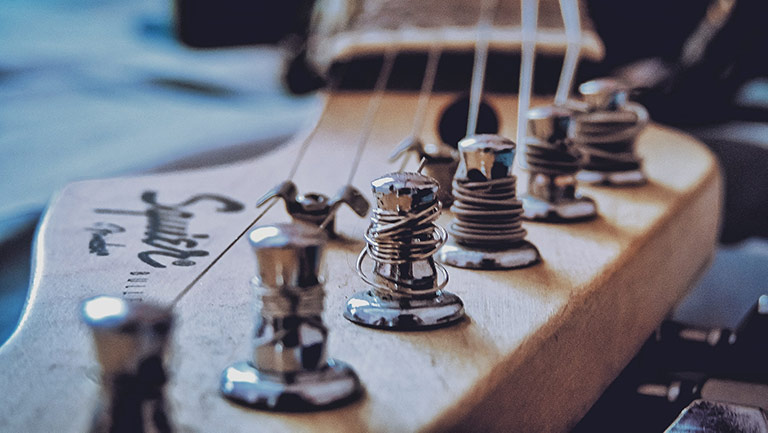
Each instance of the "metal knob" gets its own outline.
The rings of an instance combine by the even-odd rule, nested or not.
[[[167,379],[163,364],[173,321],[171,310],[146,303],[133,303],[117,297],[99,296],[85,301],[82,306],[83,321],[92,331],[96,352],[102,371],[102,398],[91,428],[92,432],[138,431],[157,432],[171,431],[170,425],[164,402],[164,386]]]
[[[588,106],[590,111],[601,110],[607,110],[614,111],[626,104],[628,97],[628,88],[625,84],[618,80],[610,78],[603,78],[585,82],[579,86],[579,91]]]
[[[567,108],[551,105],[531,109],[528,114],[528,129],[530,136],[526,137],[525,158],[530,174],[528,178],[527,192],[521,197],[524,209],[523,216],[528,219],[555,222],[580,221],[595,217],[597,213],[595,202],[591,199],[578,194],[576,175],[582,162],[582,155],[570,137],[572,122],[572,112]]]
[[[349,365],[326,357],[328,330],[321,319],[325,292],[321,275],[326,237],[321,228],[303,223],[269,225],[256,228],[248,236],[257,261],[256,275],[251,282],[255,299],[255,322],[253,342],[253,354],[251,360],[233,364],[224,371],[221,381],[221,391],[228,398],[245,405],[268,410],[287,411],[322,409],[349,401],[357,397],[362,390],[358,377]]]
[[[447,236],[445,230],[433,223],[440,215],[441,206],[437,197],[439,184],[433,179],[418,173],[398,172],[382,176],[371,183],[376,205],[371,218],[371,224],[365,234],[367,245],[358,258],[357,265],[358,274],[373,289],[355,294],[349,299],[344,315],[347,319],[362,325],[388,329],[408,329],[433,327],[453,323],[462,318],[464,314],[462,301],[456,296],[442,290],[448,280],[447,271],[440,265],[435,263],[433,256],[445,241]],[[364,262],[368,256],[374,262],[370,269]]]
[[[483,134],[467,137],[459,142],[459,149],[461,157],[455,178],[473,181],[484,181],[511,177],[516,150],[516,145],[513,141],[499,135]]]
[[[444,206],[449,206],[453,199],[451,183],[459,161],[459,155],[457,150],[450,146],[442,143],[425,143],[416,137],[410,136],[405,139],[395,150],[389,157],[389,161],[393,162],[402,157],[405,158],[408,153],[415,153],[419,161],[423,161],[423,172],[437,181],[439,186],[438,197]]]

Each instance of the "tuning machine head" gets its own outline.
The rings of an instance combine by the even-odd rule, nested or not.
[[[370,205],[362,193],[351,185],[344,185],[333,198],[317,193],[299,194],[296,185],[290,181],[285,181],[277,185],[258,200],[256,207],[260,207],[272,200],[278,198],[285,202],[286,210],[294,220],[319,226],[323,225],[329,237],[333,238],[337,236],[335,232],[335,213],[342,204],[346,204],[360,217],[366,216],[369,211]]]
[[[426,175],[436,180],[439,186],[438,197],[444,206],[449,206],[453,199],[451,183],[459,161],[459,156],[457,150],[450,146],[443,143],[426,143],[414,136],[409,136],[400,143],[400,144],[389,157],[389,161],[392,162],[400,158],[405,158],[408,153],[415,154],[420,161],[424,160],[423,169]]]
[[[577,184],[576,175],[582,162],[582,155],[570,137],[572,122],[572,111],[566,108],[552,105],[531,109],[528,114],[528,131],[531,135],[526,138],[525,157],[529,172],[527,192],[521,198],[524,210],[523,217],[527,219],[557,222],[580,221],[594,218],[597,214],[596,204],[591,198],[582,196],[577,193]]]
[[[299,222],[291,224],[278,224],[258,227],[250,233],[249,239],[257,261],[256,275],[251,282],[254,293],[256,309],[252,359],[226,367],[222,375],[220,389],[224,396],[245,406],[274,411],[308,411],[334,407],[353,400],[361,394],[362,388],[356,373],[348,364],[326,357],[328,330],[321,319],[325,292],[321,273],[326,236],[319,227]]]
[[[91,431],[115,431],[114,427],[134,426],[137,431],[169,431],[169,421],[164,402],[164,387],[167,379],[164,364],[174,317],[169,309],[146,303],[130,302],[124,299],[110,296],[98,296],[85,301],[82,306],[82,317],[85,324],[91,329],[102,374],[102,397]]]
[[[458,267],[474,269],[509,269],[530,266],[541,260],[537,248],[525,239],[526,231],[522,226],[522,203],[516,197],[516,177],[512,172],[517,145],[513,141],[498,135],[485,134],[468,137],[459,142],[461,160],[453,182],[454,203],[451,208],[455,218],[447,228],[453,240],[439,251],[438,257],[441,262]]]
[[[648,112],[642,105],[628,101],[629,88],[619,80],[608,78],[603,78],[583,83],[578,87],[587,108],[573,116],[572,138],[586,156],[586,161],[578,177],[581,181],[617,186],[628,186],[645,184],[646,178],[641,168],[642,160],[635,154],[635,144],[637,137],[648,122]]]
[[[358,274],[371,289],[357,293],[349,299],[343,316],[356,324],[384,329],[397,330],[427,329],[454,323],[464,317],[463,303],[459,297],[442,289],[448,281],[448,275],[444,267],[434,261],[433,255],[446,240],[446,232],[434,223],[440,213],[441,205],[437,198],[438,184],[434,179],[418,173],[396,172],[381,177],[371,182],[376,205],[371,217],[371,223],[365,235],[367,244],[358,258],[357,265]]]

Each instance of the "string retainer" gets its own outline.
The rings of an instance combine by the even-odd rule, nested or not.
[[[372,288],[358,293],[349,298],[343,317],[357,324],[378,328],[396,330],[407,330],[431,328],[455,323],[464,316],[463,303],[459,297],[443,289],[448,281],[448,274],[443,266],[435,262],[433,256],[446,240],[448,235],[443,228],[435,224],[441,210],[441,205],[437,197],[439,184],[433,178],[417,173],[397,172],[375,179],[371,184],[376,203],[371,218],[371,223],[365,234],[366,246],[358,256],[357,265],[358,275]]]
[[[458,166],[459,158],[457,150],[447,144],[441,143],[426,143],[414,136],[409,136],[401,142],[401,143],[389,157],[389,161],[393,162],[400,158],[406,158],[408,153],[415,154],[419,161],[424,161],[423,170],[428,176],[436,180],[439,186],[438,193],[438,198],[444,206],[448,206],[453,202],[452,189],[452,180]]]
[[[586,162],[577,177],[580,181],[616,186],[643,185],[647,180],[642,170],[642,160],[635,152],[636,138],[648,123],[648,112],[642,105],[628,101],[628,87],[619,80],[608,78],[603,78],[585,82],[578,87],[586,106],[584,111],[576,113],[573,120],[572,138],[585,154]]]
[[[570,138],[569,131],[572,124],[572,112],[566,108],[555,106],[545,106],[532,109],[528,114],[528,129],[529,135],[526,139],[525,157],[529,172],[527,191],[521,198],[523,205],[523,217],[532,220],[540,220],[556,222],[585,220],[597,216],[596,204],[591,198],[582,196],[577,192],[577,183],[576,174],[579,170],[582,160],[582,155]]]
[[[362,193],[351,185],[344,185],[333,198],[317,193],[300,194],[296,185],[290,181],[284,181],[273,188],[258,200],[256,207],[260,207],[272,200],[278,198],[285,202],[286,211],[295,221],[307,223],[319,226],[325,223],[326,234],[331,238],[337,237],[335,230],[335,213],[342,204],[346,204],[360,217],[366,216],[370,207],[369,203]]]
[[[101,368],[101,397],[89,432],[96,433],[140,431],[155,432],[172,432],[170,419],[165,400],[166,371],[164,365],[173,319],[171,310],[148,303],[131,302],[118,297],[98,296],[87,300],[82,305],[82,319],[92,332],[95,349]]]
[[[346,363],[328,358],[326,354],[328,331],[322,320],[323,303],[325,294],[321,272],[323,265],[326,235],[319,227],[298,222],[291,224],[277,224],[258,227],[249,234],[249,240],[256,257],[257,271],[251,283],[255,299],[255,321],[252,359],[227,366],[222,375],[220,387],[223,396],[245,406],[272,411],[309,411],[335,407],[354,400],[362,393],[362,386],[354,370]]]
[[[460,162],[453,183],[454,202],[451,208],[455,218],[447,228],[453,240],[439,251],[438,257],[441,262],[457,267],[475,269],[513,269],[532,265],[540,261],[540,255],[536,247],[525,239],[526,231],[522,226],[523,203],[516,197],[516,177],[512,172],[516,148],[515,142],[498,135],[483,134],[466,137],[459,142]]]

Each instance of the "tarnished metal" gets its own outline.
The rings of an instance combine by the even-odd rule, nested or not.
[[[372,188],[376,203],[371,219],[371,223],[365,235],[367,245],[358,257],[357,266],[358,274],[372,289],[354,294],[347,303],[344,315],[348,320],[361,325],[396,330],[436,327],[456,322],[464,316],[463,303],[456,295],[442,290],[448,280],[448,274],[443,266],[434,262],[433,255],[444,243],[447,235],[442,228],[434,224],[440,213],[441,207],[437,198],[438,186],[436,180],[417,173],[398,172],[386,175],[373,181]]]
[[[628,101],[628,88],[618,80],[607,78],[585,82],[578,88],[587,106],[585,111],[574,115],[572,137],[581,150],[586,154],[587,160],[582,170],[578,175],[578,179],[587,182],[618,186],[639,185],[647,181],[642,169],[642,161],[635,153],[635,142],[638,135],[648,122],[648,114],[645,108],[639,104]]]
[[[525,156],[530,175],[528,181],[527,193],[521,197],[523,204],[523,217],[527,219],[558,222],[563,221],[586,220],[595,217],[597,213],[595,202],[591,198],[582,196],[577,191],[577,181],[575,176],[580,168],[582,156],[569,136],[572,114],[567,108],[554,106],[545,106],[532,109],[528,114],[528,130],[530,134],[526,139]]]
[[[443,263],[458,267],[476,269],[507,269],[528,266],[536,263],[541,259],[538,250],[525,239],[526,232],[522,225],[521,216],[523,212],[522,202],[516,198],[516,176],[512,174],[516,146],[514,142],[501,136],[488,134],[468,137],[459,142],[461,158],[453,183],[454,204],[451,209],[455,216],[448,229],[452,239],[450,243],[442,247],[437,257]]]
[[[90,431],[96,433],[141,431],[146,432],[171,432],[172,428],[165,400],[164,390],[167,379],[164,362],[173,320],[170,310],[147,303],[133,303],[117,297],[100,296],[84,301],[82,308],[82,319],[92,332],[97,357],[101,367],[102,395]]]
[[[220,390],[227,398],[250,407],[278,411],[305,411],[333,407],[349,402],[361,394],[362,387],[353,369],[345,363],[326,357],[326,346],[328,331],[321,318],[325,293],[321,274],[326,236],[318,227],[302,223],[269,225],[256,228],[248,236],[257,260],[257,272],[251,283],[255,296],[255,324],[252,360],[232,364],[222,373]]]
[[[272,199],[279,198],[284,200],[287,211],[294,220],[319,226],[325,222],[326,233],[331,237],[336,237],[335,228],[335,218],[332,216],[342,204],[346,204],[360,217],[366,216],[370,207],[369,203],[359,190],[349,185],[342,187],[333,198],[317,193],[299,194],[296,185],[290,181],[284,181],[269,191],[257,201],[257,207],[261,207]]]

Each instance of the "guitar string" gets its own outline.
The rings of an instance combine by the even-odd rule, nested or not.
[[[580,53],[582,44],[581,40],[582,35],[579,11],[577,0],[560,0],[559,2],[564,25],[567,45],[562,68],[554,101],[555,105],[563,106],[568,100]]]
[[[346,184],[351,185],[360,163],[374,125],[374,121],[377,113],[380,107],[384,92],[390,77],[396,55],[396,51],[391,44],[385,52],[383,64],[376,82],[374,89],[374,94],[368,105],[366,113],[363,122],[362,132],[359,139],[352,167],[348,176]]]
[[[482,97],[487,59],[490,40],[491,22],[492,19],[491,12],[496,9],[499,0],[483,0],[480,7],[480,13],[477,26],[477,41],[475,45],[475,55],[470,87],[470,102],[468,114],[466,136],[471,136],[476,134],[480,103]]]
[[[521,65],[519,81],[517,127],[517,143],[520,154],[525,154],[525,138],[527,134],[527,114],[530,104],[532,90],[533,72],[535,56],[538,10],[539,4],[538,0],[522,0],[521,5]],[[522,168],[527,168],[523,158],[517,158],[518,163]]]
[[[358,144],[355,158],[347,184],[350,184],[359,165],[362,154],[373,126],[373,121],[380,105],[386,85],[390,75],[395,56],[395,50],[391,48],[385,52],[384,62],[374,89],[375,93],[369,104],[364,123],[363,133]],[[177,304],[223,257],[238,241],[244,237],[278,201],[273,199],[252,221],[247,227],[243,230],[180,292],[171,302],[170,307],[174,308]],[[318,121],[303,141],[289,173],[289,180],[294,176],[302,159],[320,126],[322,122]],[[331,96],[325,101],[328,105]],[[327,218],[324,224],[331,220]]]
[[[174,297],[170,304],[170,308],[174,308],[181,299],[220,261],[223,256],[255,226],[258,222],[278,201],[273,199],[228,245],[186,286]],[[322,123],[323,116],[314,123],[314,124],[303,140],[298,151],[288,175],[287,180],[291,180],[295,175],[302,160],[314,138]],[[329,105],[334,90],[340,85],[343,76],[347,69],[348,64],[344,63],[341,67],[339,72],[336,77],[331,80],[328,86],[328,95],[323,103],[323,113]]]

